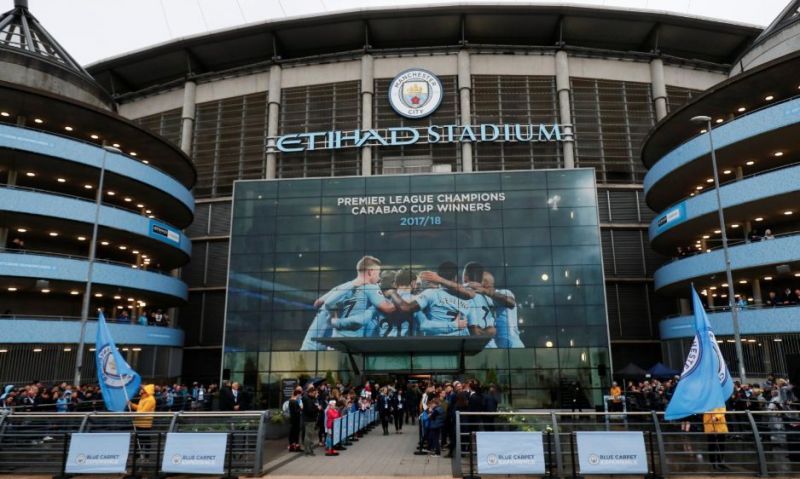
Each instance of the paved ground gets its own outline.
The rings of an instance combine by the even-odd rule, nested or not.
[[[373,479],[377,476],[443,478],[452,478],[451,460],[443,457],[436,458],[425,455],[413,455],[417,442],[417,426],[405,428],[402,434],[391,433],[387,436],[383,436],[380,426],[365,435],[360,441],[354,443],[336,457],[324,457],[324,450],[315,449],[316,456],[308,457],[293,452],[294,457],[283,457],[282,464],[277,460],[269,465],[266,477],[280,477],[281,479],[334,477],[367,478]]]

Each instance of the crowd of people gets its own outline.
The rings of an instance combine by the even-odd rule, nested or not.
[[[289,451],[314,455],[314,445],[326,446],[326,455],[338,455],[332,444],[333,422],[340,417],[374,407],[380,418],[383,435],[388,435],[393,427],[395,435],[403,433],[404,426],[417,426],[411,432],[419,435],[419,450],[435,457],[441,456],[444,448],[450,449],[446,456],[451,457],[455,441],[455,421],[456,411],[484,412],[496,412],[500,398],[498,388],[492,385],[485,389],[475,379],[464,382],[456,381],[437,384],[427,382],[404,384],[397,382],[385,385],[369,382],[362,387],[345,386],[341,384],[330,386],[324,382],[295,388],[292,395],[284,404],[283,409],[290,419]]]
[[[169,320],[169,315],[161,309],[147,310],[143,309],[135,318],[130,315],[127,310],[123,309],[117,314],[106,319],[110,322],[114,322],[124,324],[136,324],[146,326],[159,326],[166,327],[170,325]]]
[[[5,385],[0,396],[0,410],[12,410],[20,412],[56,412],[60,413],[105,410],[101,389],[97,384],[76,386],[63,382],[49,387],[38,380],[24,385]],[[215,410],[238,410],[242,407],[238,392],[233,394],[231,385],[225,383],[221,392],[215,383],[208,386],[194,382],[191,387],[177,383],[173,384],[154,385],[152,395],[156,403],[155,410],[160,411]],[[227,400],[235,395],[236,399]],[[238,388],[238,383],[234,387]]]
[[[639,380],[629,380],[623,390],[618,382],[613,382],[610,390],[609,411],[621,411],[623,400],[628,411],[663,411],[673,396],[680,377],[676,376],[669,379],[646,378]],[[787,410],[798,401],[793,391],[794,387],[787,379],[769,375],[763,383],[743,384],[738,381],[734,381],[734,391],[726,406],[730,410],[740,411],[749,410]]]
[[[795,439],[789,440],[785,433],[789,431],[796,433],[800,432],[800,416],[796,413],[800,408],[793,386],[788,379],[769,375],[763,383],[742,383],[735,380],[733,391],[723,407],[688,417],[680,421],[680,430],[687,433],[701,433],[706,437],[708,458],[714,470],[730,471],[724,460],[726,445],[732,438],[744,438],[752,434],[752,427],[747,418],[741,415],[734,416],[730,422],[726,416],[727,412],[765,411],[782,412],[785,414],[753,415],[754,420],[765,447],[778,446],[787,448],[791,451],[800,448],[800,443]],[[628,411],[663,411],[674,394],[680,377],[676,376],[663,382],[657,379],[649,378],[639,381],[628,381],[624,392],[617,382],[612,383],[608,400],[609,411],[616,412],[623,411],[623,402]],[[685,451],[691,451],[691,444],[687,441],[684,445]],[[800,453],[796,458],[800,461]]]

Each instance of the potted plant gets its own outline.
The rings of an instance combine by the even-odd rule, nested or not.
[[[290,423],[288,419],[280,409],[269,410],[269,419],[266,425],[265,432],[265,439],[278,439],[286,437],[289,435]]]

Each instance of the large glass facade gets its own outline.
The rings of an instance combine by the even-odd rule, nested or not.
[[[330,375],[343,382],[360,382],[364,375],[433,374],[437,377],[471,377],[498,383],[513,407],[560,407],[561,384],[578,380],[592,402],[598,404],[609,364],[608,338],[595,178],[591,169],[362,177],[236,182],[234,194],[223,366],[225,374],[254,390],[260,406],[278,407],[281,379]],[[483,336],[484,344],[463,354],[447,346],[454,336]],[[342,351],[341,342],[369,339],[372,348],[350,356]],[[393,309],[403,305],[416,313],[392,330]],[[408,341],[405,353],[383,351],[381,341]],[[420,351],[416,343],[434,338],[441,350]]]

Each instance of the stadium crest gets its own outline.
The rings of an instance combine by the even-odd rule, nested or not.
[[[410,69],[400,73],[391,82],[389,90],[389,102],[393,109],[402,116],[413,119],[426,117],[435,111],[441,103],[443,96],[442,84],[436,76],[427,70],[419,69]]]

